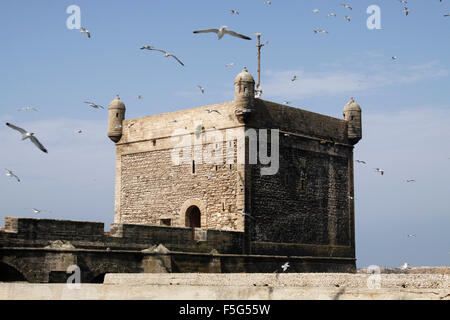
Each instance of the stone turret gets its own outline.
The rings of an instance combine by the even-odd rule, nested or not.
[[[235,110],[236,115],[240,121],[244,121],[249,115],[252,110],[254,102],[255,92],[255,83],[254,79],[250,73],[248,72],[246,67],[244,67],[242,72],[237,75],[234,81],[235,92],[234,93],[235,100],[234,100],[236,111]]]
[[[108,136],[113,142],[117,143],[121,139],[122,135],[122,123],[125,117],[125,113],[126,109],[124,103],[120,99],[117,94],[116,97],[109,105],[108,112]]]
[[[349,102],[344,106],[343,112],[344,120],[348,121],[348,138],[351,144],[356,144],[362,137],[362,131],[361,110],[360,105],[356,103],[352,97]]]

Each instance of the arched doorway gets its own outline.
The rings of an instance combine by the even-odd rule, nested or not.
[[[200,210],[197,206],[193,205],[186,210],[185,219],[185,226],[187,227],[196,228],[200,228],[201,226],[201,215]]]

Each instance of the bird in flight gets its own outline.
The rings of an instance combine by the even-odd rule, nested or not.
[[[236,10],[230,10],[231,14],[239,15],[239,12]]]
[[[205,89],[200,85],[196,86],[198,87],[202,94],[204,94]]]
[[[33,144],[34,144],[42,151],[46,153],[48,153],[47,149],[42,145],[36,137],[35,137],[33,132],[28,132],[25,130],[10,123],[6,123],[7,126],[15,130],[19,131],[22,135],[22,140],[29,138]]]
[[[227,29],[227,26],[222,26],[218,29],[213,29],[197,30],[192,32],[195,33],[216,33],[218,37],[218,41],[219,40],[225,35],[228,34],[235,37],[241,38],[247,40],[251,40],[251,38],[247,36],[240,34],[234,31],[230,30]]]
[[[395,60],[393,61],[397,60],[397,56],[392,56],[392,60]]]
[[[233,62],[229,63],[224,66],[229,67],[235,66],[233,65],[236,63]]]
[[[81,27],[80,32],[81,33],[86,33],[89,39],[91,36],[91,35],[89,31],[83,27]]]
[[[318,13],[319,11],[319,9],[313,9],[312,12],[314,13]]]
[[[6,176],[12,177],[16,179],[18,183],[19,181],[20,183],[20,178],[16,175],[10,170],[6,168],[5,167],[6,172]]]
[[[413,179],[407,179],[406,181],[407,183],[411,182],[415,182],[417,180]]]
[[[450,17],[450,14],[444,14],[444,17]]]
[[[209,173],[204,176],[207,177],[208,180],[212,179],[211,178],[211,174]]]
[[[143,96],[139,95],[135,98],[140,99],[142,99],[142,97]]]
[[[405,0],[399,0],[399,2],[403,4],[407,4],[407,1]]]
[[[408,16],[409,12],[409,9],[406,7],[404,7],[404,11],[406,16]]]
[[[366,164],[366,162],[362,160],[354,160],[358,163]]]
[[[42,212],[46,212],[50,213],[51,211],[36,209],[38,208],[31,208],[31,211],[32,209],[34,213],[37,214]]]
[[[348,16],[343,17],[346,19],[344,20],[351,21],[351,18]]]
[[[290,267],[289,262],[284,263],[281,267],[282,268],[284,272]]]
[[[320,33],[329,33],[325,30],[321,29],[319,30],[313,30],[313,31],[315,34]]]
[[[349,5],[342,3],[341,5],[345,8],[347,8],[351,10],[352,10],[352,6],[351,8]]]
[[[78,130],[77,133],[80,134],[84,132],[82,130]]]
[[[205,111],[207,111],[209,113],[215,112],[219,114],[221,114],[218,110],[214,109],[205,109]]]
[[[417,236],[414,234],[408,234],[407,237],[409,238]]]
[[[84,103],[88,104],[92,107],[97,109],[101,108],[104,109],[104,107],[100,105],[98,105],[92,102],[86,101]]]
[[[291,81],[293,81],[297,80],[297,76],[295,74],[291,79]]]
[[[271,1],[264,1],[264,4],[269,5],[271,5]]]
[[[403,270],[408,269],[408,263],[406,262],[399,268]]]
[[[382,176],[384,174],[384,170],[379,168],[375,168],[376,173],[377,172],[380,172]]]
[[[290,103],[290,101],[285,101],[283,102],[285,105],[289,105]]]
[[[23,108],[17,110],[19,111],[38,111],[37,108],[33,107],[25,107]]]
[[[329,13],[328,16],[331,17],[331,16],[336,17],[336,14],[334,13]]]
[[[163,53],[165,57],[171,57],[175,59],[177,61],[183,66],[184,66],[184,63],[174,55],[164,50],[153,48],[155,47],[149,46],[144,46],[140,48],[143,49],[158,51]]]

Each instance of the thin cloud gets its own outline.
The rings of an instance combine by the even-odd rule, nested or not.
[[[267,71],[263,90],[266,98],[284,98],[297,99],[315,96],[328,96],[341,95],[344,93],[352,93],[381,88],[389,86],[407,84],[433,78],[445,77],[449,75],[449,71],[435,62],[431,62],[425,64],[406,67],[405,66],[381,67],[368,73],[353,71],[346,71],[339,69],[323,72],[308,72],[302,69],[281,71]],[[290,80],[293,75],[297,75],[297,80],[293,82]]]

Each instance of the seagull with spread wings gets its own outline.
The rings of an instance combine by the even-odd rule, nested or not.
[[[89,31],[83,27],[81,27],[80,32],[81,33],[86,33],[89,39],[91,36],[91,35]]]
[[[33,107],[24,107],[20,109],[17,110],[20,111],[38,111],[37,108]]]
[[[20,178],[16,175],[10,170],[6,168],[5,167],[6,172],[6,176],[12,177],[16,179],[18,183],[19,181],[20,183]]]
[[[92,107],[98,109],[100,108],[104,109],[104,107],[100,105],[98,105],[92,102],[87,101],[83,102],[88,104]]]
[[[235,37],[241,38],[247,40],[251,40],[251,38],[247,36],[240,34],[232,30],[228,30],[227,27],[228,26],[222,26],[218,29],[213,29],[197,30],[192,32],[195,33],[216,33],[218,37],[218,41],[219,40],[225,35],[228,34]]]
[[[48,153],[47,149],[42,145],[36,137],[35,137],[33,132],[28,132],[25,130],[10,123],[6,123],[7,126],[15,130],[19,131],[22,135],[22,140],[29,138],[33,144],[34,144],[42,151],[46,153]]]
[[[158,49],[151,46],[144,46],[140,48],[143,49],[158,51],[163,53],[165,57],[171,57],[175,59],[177,61],[183,66],[184,66],[184,63],[174,55],[164,50]]]

